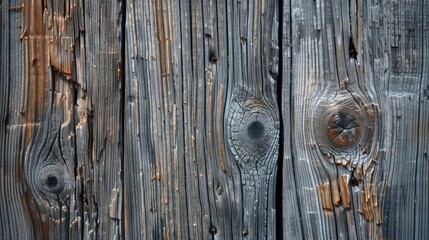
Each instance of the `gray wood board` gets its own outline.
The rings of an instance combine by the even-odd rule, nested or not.
[[[247,2],[225,1],[134,1],[127,4],[126,53],[126,64],[125,123],[126,131],[125,170],[127,174],[125,185],[125,209],[134,208],[126,213],[126,236],[132,239],[210,239],[275,238],[275,220],[274,197],[279,125],[276,89],[278,56],[277,11],[273,3],[265,1]]]
[[[428,33],[428,1],[384,1],[380,2],[342,1],[292,1],[285,3],[283,10],[283,74],[282,91],[284,95],[282,107],[284,119],[285,147],[283,163],[283,237],[314,239],[381,239],[427,239],[429,216],[427,209],[429,205],[427,152],[428,148],[428,54],[428,44],[425,39]],[[291,157],[287,150],[289,146],[287,134],[290,130]]]
[[[1,1],[2,32],[1,53],[1,96],[2,100],[0,144],[1,148],[0,195],[1,221],[0,239],[55,239],[98,238],[107,239],[118,238],[123,235],[122,208],[122,150],[121,83],[120,71],[121,67],[121,4],[117,2],[110,3],[77,1],[72,3],[63,1]]]

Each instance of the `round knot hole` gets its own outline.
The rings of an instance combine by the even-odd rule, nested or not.
[[[348,113],[340,112],[335,112],[329,117],[327,126],[328,134],[329,138],[336,144],[340,146],[348,146],[353,144],[359,139],[360,135],[360,126],[355,116]]]
[[[262,123],[258,121],[254,121],[248,126],[247,130],[248,136],[252,139],[259,139],[263,137],[265,132],[265,128],[263,124]]]
[[[61,168],[60,168],[56,166],[50,165],[47,167],[42,168],[39,177],[39,183],[42,191],[46,194],[58,194],[62,192],[64,190],[65,186],[65,178],[64,173]]]

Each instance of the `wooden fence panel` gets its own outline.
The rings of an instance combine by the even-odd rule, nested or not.
[[[0,239],[347,239],[427,239],[429,223],[429,166],[427,158],[429,145],[429,63],[429,4],[424,0],[360,1],[356,0],[276,1],[262,0],[248,1],[212,0],[196,1],[162,0],[106,1],[0,0]]]

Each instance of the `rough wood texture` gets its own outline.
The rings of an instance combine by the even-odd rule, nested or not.
[[[127,6],[126,67],[125,120],[126,133],[125,168],[127,175],[125,186],[125,209],[134,209],[126,212],[126,236],[131,239],[208,239],[213,237],[221,239],[264,238],[274,238],[275,230],[274,192],[276,163],[278,156],[279,119],[276,95],[277,67],[278,61],[277,8],[269,1],[244,2],[228,1],[132,1]]]
[[[24,62],[29,61],[21,51],[24,46],[20,40],[23,26],[22,17],[20,13],[20,8],[13,10],[8,8],[18,6],[19,7],[20,1],[11,1],[7,2],[3,1],[1,4],[1,32],[0,36],[1,40],[0,65],[0,97],[1,101],[0,122],[0,222],[0,238],[5,239],[11,239],[15,237],[21,239],[27,238],[33,234],[32,223],[32,219],[28,213],[29,209],[26,199],[25,191],[24,160],[26,149],[35,132],[38,130],[42,118],[43,104],[44,82],[34,75],[32,82],[27,77],[28,70],[24,69]],[[37,88],[39,96],[34,96]]]
[[[429,137],[429,3],[425,0],[359,1],[323,0],[307,1],[155,0],[109,1],[0,0],[0,239],[328,239],[427,239],[429,224],[429,166],[428,159]]]
[[[122,146],[121,87],[121,35],[119,30],[122,23],[121,6],[117,3],[48,1],[2,1],[1,6],[2,31],[1,82],[2,100],[0,145],[1,149],[0,194],[1,222],[0,239],[41,239],[96,238],[109,239],[123,235],[122,225]]]
[[[426,40],[428,33],[428,1],[318,1],[288,1],[283,8],[283,83],[282,92],[286,100],[282,103],[285,140],[285,154],[283,160],[283,238],[328,239],[380,239],[427,239],[429,196],[427,185],[429,167],[427,162],[428,140],[428,100],[427,96],[428,74],[428,44]],[[292,148],[292,159],[288,153],[287,148]],[[291,138],[289,144],[287,134],[290,130]]]

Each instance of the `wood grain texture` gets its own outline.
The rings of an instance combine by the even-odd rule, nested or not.
[[[6,103],[1,112],[1,165],[1,224],[0,239],[59,239],[96,238],[109,239],[122,237],[122,145],[121,90],[121,39],[120,28],[122,23],[120,2],[111,3],[74,1],[24,1],[19,3],[12,1],[2,1],[2,58],[1,62],[2,82],[2,99]]]
[[[377,89],[385,109],[386,122],[384,138],[386,153],[383,162],[383,168],[385,183],[385,196],[382,202],[384,217],[383,233],[390,239],[400,239],[407,238],[424,239],[428,237],[429,215],[426,210],[429,205],[429,197],[428,188],[421,187],[428,184],[427,173],[429,169],[425,155],[428,150],[428,129],[428,104],[424,94],[428,84],[428,44],[426,39],[428,35],[428,17],[427,13],[429,6],[427,1],[401,1],[374,5],[375,12],[372,19],[371,29],[372,37],[369,43],[376,45],[372,51],[374,69],[380,73],[379,80],[385,80],[385,84],[378,85]],[[374,44],[380,35],[386,36],[386,41],[378,44]],[[385,21],[374,21],[378,15],[386,15]],[[386,26],[386,30],[382,29]]]
[[[429,131],[429,3],[425,0],[351,1],[331,0],[300,1],[238,0],[160,0],[106,1],[0,0],[0,239],[427,239],[429,223],[429,166],[428,161]]]
[[[123,131],[122,106],[121,102],[123,83],[121,74],[122,68],[121,57],[123,36],[121,31],[123,15],[121,1],[86,1],[81,4],[83,16],[82,22],[84,29],[80,31],[82,35],[79,48],[81,56],[83,91],[81,96],[82,116],[78,129],[84,138],[79,147],[83,150],[89,152],[89,156],[78,160],[81,173],[81,186],[84,190],[86,201],[81,205],[87,216],[83,223],[85,233],[90,237],[105,239],[118,239],[123,237],[122,199],[123,195],[123,150]]]
[[[26,148],[35,132],[37,132],[42,118],[43,104],[43,96],[38,98],[34,94],[33,89],[37,89],[37,83],[41,85],[41,94],[44,94],[43,85],[43,79],[33,79],[30,83],[26,76],[28,74],[24,68],[23,63],[29,60],[22,52],[24,45],[20,40],[24,24],[21,14],[20,1],[1,1],[1,21],[0,36],[1,40],[0,63],[0,97],[1,101],[0,112],[0,225],[0,238],[5,239],[12,239],[15,237],[21,239],[28,238],[33,235],[33,229],[32,220],[30,216],[25,193],[24,160]]]
[[[132,1],[127,7],[126,87],[125,124],[126,129],[125,170],[128,174],[125,180],[125,209],[136,209],[126,212],[126,237],[133,239],[139,238],[150,239],[211,239],[274,238],[275,230],[274,197],[279,125],[276,92],[278,61],[277,8],[269,1],[240,2],[230,1]]]
[[[428,222],[428,191],[421,186],[427,185],[428,179],[423,173],[428,171],[427,160],[427,94],[424,89],[427,84],[427,41],[423,40],[427,34],[427,3],[423,1],[384,1],[380,2],[342,1],[318,1],[308,2],[293,1],[285,4],[283,10],[283,83],[282,91],[286,100],[282,104],[285,128],[284,133],[288,132],[288,115],[292,108],[291,133],[292,159],[287,151],[288,145],[285,137],[285,154],[283,160],[283,222],[284,238],[291,236],[308,239],[405,239],[410,238],[425,239]],[[298,198],[293,198],[296,190]]]
[[[281,67],[279,72],[281,83],[279,86],[281,95],[280,102],[282,121],[282,131],[281,135],[282,143],[282,155],[280,158],[282,168],[281,173],[282,178],[281,185],[281,220],[282,226],[281,227],[282,239],[303,239],[302,211],[300,208],[297,185],[297,179],[299,176],[295,170],[295,160],[292,150],[292,143],[294,139],[292,132],[293,107],[292,82],[293,84],[292,65],[293,61],[292,50],[292,36],[291,1],[284,1],[279,11],[280,17],[280,26],[281,40],[280,44],[281,50],[280,61]]]

